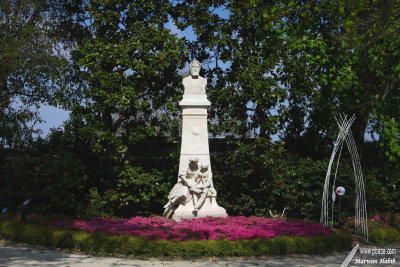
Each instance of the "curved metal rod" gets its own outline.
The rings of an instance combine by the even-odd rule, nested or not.
[[[332,165],[339,147],[340,147],[340,151],[336,168],[333,186],[333,191],[336,183],[337,171],[343,144],[345,141],[351,156],[355,180],[355,233],[363,237],[368,241],[368,233],[367,216],[365,192],[363,177],[362,172],[359,155],[357,151],[356,145],[352,134],[350,128],[355,119],[354,114],[351,118],[347,119],[347,115],[339,115],[339,119],[335,118],[340,130],[336,139],[329,163],[324,185],[323,196],[322,201],[320,222],[327,226],[329,223],[329,217],[328,209],[329,204],[328,200],[329,192],[329,182]],[[333,225],[333,215],[334,201],[332,201],[332,227]]]
[[[343,142],[345,138],[346,133],[348,132],[351,125],[354,120],[354,115],[351,119],[347,120],[346,119],[346,115],[344,118],[340,117],[340,121],[339,122],[335,116],[335,119],[339,126],[340,130],[337,137],[336,141],[334,143],[334,148],[332,152],[327,172],[324,186],[322,202],[321,211],[321,215],[320,222],[324,224],[326,226],[328,226],[329,222],[328,213],[329,204],[328,200],[329,188],[329,184],[331,168],[336,154],[339,147],[341,147]]]
[[[353,167],[355,175],[355,182],[357,191],[356,206],[355,204],[356,209],[355,211],[358,216],[356,219],[356,223],[355,227],[359,235],[363,236],[368,241],[368,233],[367,216],[366,203],[364,183],[363,178],[359,155],[358,155],[353,135],[350,133],[346,139],[346,143],[348,146],[350,153],[351,151],[352,157]]]
[[[338,155],[337,163],[336,167],[334,180],[332,190],[332,197],[335,193],[336,182],[338,167],[339,167],[339,163],[341,156],[341,154],[343,146],[343,142],[342,141],[340,148],[339,157]],[[332,214],[331,218],[332,224],[331,223],[332,227],[333,229],[333,221],[334,207],[335,201],[333,198],[332,201],[333,199],[332,204]]]

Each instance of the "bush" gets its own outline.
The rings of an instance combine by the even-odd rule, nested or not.
[[[90,218],[97,217],[131,217],[137,214],[143,214],[160,213],[167,198],[168,193],[172,185],[164,182],[163,174],[154,169],[148,172],[139,167],[133,167],[129,165],[125,165],[117,178],[116,184],[102,193],[99,193],[97,188],[94,187],[89,190],[89,204],[85,216]]]
[[[399,231],[394,228],[390,227],[386,227],[384,228],[374,228],[370,230],[369,235],[369,241],[370,241],[377,244],[389,244],[400,243],[400,231]]]
[[[392,224],[394,228],[400,232],[400,214],[398,214],[392,217]]]
[[[31,201],[27,209],[30,212],[41,212],[47,214],[66,214],[73,215],[81,213],[85,208],[85,193],[87,190],[86,185],[89,178],[85,175],[86,171],[82,163],[71,154],[65,153],[56,155],[48,154],[44,154],[40,156],[34,156],[28,155],[17,158],[9,163],[5,163],[2,167],[2,179],[0,179],[0,202],[2,207],[6,207],[11,213],[19,212],[19,208],[26,199],[30,198]]]
[[[390,226],[392,222],[391,223],[392,219],[391,220],[392,215],[388,214],[379,214],[367,219],[367,221],[368,229],[372,230],[370,229],[382,228]],[[348,218],[344,220],[342,228],[349,231],[354,231],[355,225],[355,217],[348,217]]]
[[[378,214],[368,219],[369,241],[378,244],[391,244],[400,242],[400,214]],[[343,226],[343,230],[351,232],[354,231],[354,217],[350,217],[345,220]]]
[[[161,214],[169,192],[177,179],[179,159],[179,145],[166,146],[161,152],[156,149],[147,151],[145,143],[129,148],[130,153],[116,158],[107,158],[105,152],[94,153],[92,145],[94,133],[84,132],[76,136],[58,131],[51,134],[47,141],[38,148],[35,155],[24,155],[8,162],[1,162],[0,171],[0,208],[6,208],[13,213],[19,212],[20,205],[28,198],[32,198],[28,211],[56,214],[64,213],[68,215],[88,218],[99,217],[119,217],[128,218],[139,215]],[[261,138],[256,138],[245,143],[228,140],[225,157],[212,157],[213,182],[218,192],[217,202],[226,209],[228,214],[234,216],[253,216],[270,217],[269,209],[275,213],[280,212],[287,208],[286,214],[291,218],[310,220],[320,220],[322,194],[329,158],[320,157],[315,159],[308,157],[309,153],[303,153],[285,149],[283,143],[272,143]],[[362,159],[368,213],[373,214],[400,211],[400,165],[393,162],[380,161],[369,152]],[[354,216],[354,184],[353,167],[344,148],[337,175],[336,186],[345,186],[346,194],[341,197],[341,207],[340,214],[342,218]],[[337,219],[339,210],[338,201],[336,201],[334,214]],[[331,172],[334,174],[336,163]],[[166,144],[157,139],[159,144]],[[147,142],[154,143],[152,138]]]
[[[224,217],[207,217],[188,219],[183,220],[180,222],[160,216],[148,217],[137,216],[128,220],[118,219],[95,218],[89,221],[80,219],[59,221],[59,220],[51,222],[52,225],[75,230],[81,230],[91,232],[98,231],[115,234],[126,234],[137,237],[142,237],[148,239],[153,239],[175,241],[198,240],[215,240],[219,239],[240,240],[272,238],[282,235],[291,237],[296,236],[303,236],[307,237],[317,235],[328,235],[332,234],[332,230],[328,227],[323,226],[319,224],[307,222],[289,222],[281,220],[258,217],[234,217],[230,216]]]
[[[346,232],[336,232],[330,235],[307,237],[286,237],[282,236],[271,239],[243,240],[231,241],[223,239],[219,240],[201,241],[187,241],[177,242],[161,240],[149,240],[123,235],[114,235],[97,232],[93,233],[63,229],[58,228],[44,224],[40,225],[28,222],[24,223],[3,217],[0,220],[0,238],[47,246],[52,246],[88,252],[99,252],[108,254],[127,255],[153,257],[170,257],[174,258],[178,257],[189,258],[217,256],[219,257],[230,256],[246,256],[279,255],[298,253],[306,254],[325,253],[347,250],[351,248],[351,235]]]
[[[223,159],[214,158],[213,169],[215,186],[220,193],[218,199],[222,206],[228,209],[228,215],[243,215],[248,216],[253,215],[265,217],[269,217],[269,210],[280,212],[287,208],[287,214],[291,217],[312,220],[320,220],[321,202],[326,173],[329,162],[328,160],[315,160],[305,157],[301,157],[297,154],[288,152],[279,145],[270,145],[256,139],[252,144],[239,144],[236,150]],[[354,180],[351,166],[347,160],[342,159],[339,166],[336,186],[340,185],[346,187],[347,193],[342,198],[342,203],[354,203]],[[342,216],[354,214],[354,205],[342,205],[341,212]]]
[[[270,216],[269,209],[276,212],[282,212],[285,207],[289,217],[311,220],[319,220],[321,213],[321,201],[326,174],[330,158],[315,159],[301,155],[305,153],[298,153],[285,150],[282,143],[271,144],[267,141],[257,138],[250,143],[234,144],[227,149],[231,152],[225,157],[212,158],[213,176],[215,187],[219,193],[218,202],[227,209],[228,214],[235,216],[242,215],[249,216],[253,215],[266,217]],[[400,191],[395,189],[400,187],[400,168],[390,163],[372,163],[367,158],[364,163],[362,159],[367,208],[368,212],[373,214],[399,210]],[[347,152],[344,147],[338,169],[335,187],[342,186],[346,188],[346,194],[336,199],[334,215],[337,219],[339,212],[339,199],[341,203],[340,218],[354,216],[355,194],[355,186],[353,166]],[[336,159],[331,170],[330,186],[332,188],[336,167]]]
[[[112,170],[99,174],[99,168],[93,168],[92,164],[88,164],[69,152],[64,151],[59,154],[46,153],[39,155],[30,154],[19,156],[8,162],[4,162],[0,167],[0,210],[6,208],[8,213],[13,214],[19,213],[21,204],[30,197],[31,201],[26,211],[30,213],[42,213],[48,215],[68,215],[72,217],[83,217],[87,218],[100,217],[124,217],[128,218],[140,214],[161,213],[169,192],[173,185],[170,180],[176,181],[176,177],[169,177],[171,170],[163,172],[154,169],[146,170],[141,167],[125,164],[114,166]]]

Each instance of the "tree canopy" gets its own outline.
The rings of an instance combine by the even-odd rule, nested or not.
[[[76,105],[73,110],[72,116],[76,118],[84,118],[86,127],[97,136],[96,150],[100,151],[106,148],[110,153],[126,151],[127,145],[136,143],[150,136],[158,136],[177,132],[176,115],[178,111],[177,104],[181,79],[178,72],[187,61],[184,43],[166,28],[170,6],[169,1],[91,1],[88,9],[91,19],[89,26],[90,34],[82,45],[78,46],[73,56],[81,75],[88,84],[83,92],[84,102]]]
[[[139,142],[149,136],[166,135],[176,139],[179,129],[177,104],[181,90],[179,73],[188,61],[196,58],[204,63],[204,74],[209,80],[209,98],[213,104],[210,116],[214,122],[210,127],[215,135],[242,137],[257,136],[269,140],[278,133],[282,139],[304,136],[315,143],[311,149],[316,151],[327,145],[336,133],[336,126],[332,119],[340,113],[355,114],[357,118],[353,130],[357,144],[362,144],[366,133],[379,137],[379,144],[390,158],[400,156],[399,129],[399,19],[400,9],[398,1],[278,1],[268,2],[256,0],[248,1],[134,1],[26,1],[8,0],[0,4],[1,23],[0,74],[2,126],[1,142],[11,144],[16,132],[30,134],[26,122],[40,119],[31,107],[43,102],[72,109],[71,122],[80,120],[97,139],[96,150],[101,150],[105,143],[123,152],[127,145]],[[180,30],[194,29],[195,41],[173,34],[167,26],[173,22]],[[14,105],[17,100],[23,105]]]
[[[180,112],[178,104],[183,92],[181,82],[189,62],[195,58],[204,64],[201,75],[208,79],[207,93],[212,105],[209,111],[210,133],[224,139],[214,143],[225,155],[212,158],[213,178],[225,194],[220,199],[223,206],[229,208],[229,214],[269,216],[267,207],[282,208],[290,204],[294,216],[317,219],[320,208],[315,199],[319,194],[337,128],[334,117],[343,113],[357,116],[352,128],[356,143],[367,157],[361,158],[369,173],[365,178],[371,208],[379,212],[386,209],[399,210],[400,108],[400,2],[393,0],[326,1],[314,0],[265,1],[261,0],[184,0],[79,0],[2,0],[0,4],[0,178],[0,202],[14,209],[28,197],[32,197],[37,211],[56,212],[60,209],[77,216],[130,216],[145,212],[159,213],[176,178],[179,160]],[[70,110],[70,117],[63,128],[53,131],[44,139],[33,139],[33,124],[41,120],[38,109],[42,103]],[[348,160],[344,156],[340,171],[343,179],[353,173]],[[175,30],[175,26],[182,31],[194,31],[190,38]],[[374,142],[364,142],[366,132],[371,135]],[[6,158],[10,150],[23,153]]]
[[[70,63],[66,54],[68,45],[74,44],[83,34],[83,27],[80,20],[84,5],[79,0],[73,3],[62,1],[27,1],[9,0],[0,2],[0,119],[0,141],[2,146],[12,147],[31,139],[33,128],[27,126],[41,120],[36,111],[40,103],[47,103],[52,105],[65,104],[75,97],[75,83],[71,82]]]
[[[218,130],[234,133],[243,133],[250,130],[259,136],[270,136],[278,131],[285,137],[305,135],[313,139],[318,150],[318,144],[324,140],[331,140],[336,131],[336,126],[332,119],[340,113],[355,114],[357,119],[353,126],[356,143],[362,144],[367,130],[379,135],[382,142],[387,139],[398,143],[398,131],[392,127],[390,133],[381,126],[386,123],[394,126],[399,117],[392,112],[398,113],[399,75],[399,11],[400,4],[396,1],[287,1],[278,1],[269,2],[255,1],[180,1],[176,4],[174,17],[179,28],[183,30],[191,26],[198,38],[191,44],[200,50],[195,56],[206,61],[216,62],[209,70],[209,77],[215,82],[211,96],[219,121]],[[226,70],[221,69],[222,62],[228,64]],[[222,101],[223,95],[231,101]]]

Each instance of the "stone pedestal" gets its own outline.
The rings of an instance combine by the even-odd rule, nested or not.
[[[164,216],[180,221],[183,218],[190,218],[210,216],[217,217],[223,217],[227,216],[225,209],[219,206],[216,201],[217,192],[214,187],[213,182],[209,150],[207,120],[207,110],[211,104],[207,99],[206,90],[207,80],[199,75],[201,66],[198,61],[193,61],[190,65],[190,69],[191,75],[183,79],[182,83],[185,89],[182,101],[178,102],[182,110],[182,136],[178,180],[177,184],[173,187],[168,197],[168,202],[165,206]]]
[[[208,137],[207,116],[207,110],[211,104],[207,99],[205,94],[190,95],[184,94],[182,101],[178,102],[182,110],[182,133],[181,148],[179,170],[184,169],[188,164],[190,156],[193,156],[199,158],[199,162],[209,164],[211,173]]]
[[[179,170],[184,169],[188,164],[190,157],[197,157],[200,164],[206,163],[209,167],[209,172],[212,173],[211,167],[208,138],[207,115],[207,110],[211,104],[207,99],[206,94],[184,94],[182,101],[179,104],[182,109],[182,137]],[[225,209],[219,206],[216,200],[216,196],[207,196],[207,197],[203,205],[198,211],[194,211],[194,202],[195,196],[193,196],[191,200],[184,205],[179,205],[173,212],[172,218],[179,221],[183,218],[190,218],[211,216],[214,217],[226,217],[227,215]],[[213,183],[211,178],[211,186],[214,188]]]
[[[207,197],[205,202],[202,207],[198,212],[194,211],[194,203],[193,199],[189,201],[186,205],[180,205],[174,212],[172,216],[173,219],[177,221],[181,221],[182,218],[194,218],[210,216],[213,217],[226,217],[227,215],[225,209],[219,206],[216,201],[216,197]]]

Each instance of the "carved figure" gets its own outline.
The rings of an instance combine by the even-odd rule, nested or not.
[[[199,159],[195,157],[190,157],[188,166],[180,172],[178,179],[178,183],[174,186],[170,192],[168,197],[169,201],[164,207],[166,209],[173,205],[176,206],[181,204],[184,205],[191,200],[192,197],[191,192],[201,193],[201,190],[196,188],[196,181],[199,170],[198,163]]]
[[[206,91],[207,79],[200,76],[199,75],[201,69],[201,65],[199,61],[195,60],[191,62],[189,67],[190,71],[190,76],[187,77],[183,79],[184,90],[184,94],[206,94]]]
[[[211,174],[209,170],[209,165],[207,164],[201,164],[201,166],[200,170],[197,175],[196,184],[195,189],[198,190],[194,195],[194,210],[197,211],[201,208],[204,203],[207,196],[216,196],[216,190],[212,187],[211,180]]]

